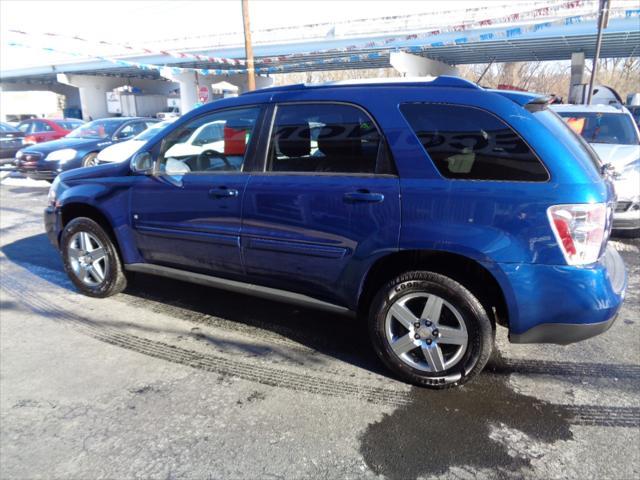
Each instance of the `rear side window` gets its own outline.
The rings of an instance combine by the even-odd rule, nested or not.
[[[82,125],[82,122],[61,121],[56,121],[57,125],[66,130],[73,130],[78,127]]]
[[[277,108],[270,149],[269,170],[277,172],[306,172],[375,174],[385,168],[379,158],[384,156],[380,134],[373,122],[365,112],[351,105],[317,103],[311,104],[279,105]]]
[[[31,132],[38,133],[52,131],[54,130],[50,125],[44,122],[40,121],[36,121],[35,123],[34,121],[34,128]]]
[[[400,105],[400,110],[441,174],[446,178],[457,179],[510,181],[547,181],[550,175],[540,161],[518,134],[504,122],[491,113],[473,107],[439,104],[408,103]]]

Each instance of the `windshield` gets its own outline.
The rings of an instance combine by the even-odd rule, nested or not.
[[[0,123],[0,131],[3,133],[14,133],[20,131],[15,128],[5,123]]]
[[[602,164],[598,156],[583,138],[575,133],[563,120],[557,113],[547,108],[545,108],[534,113],[534,116],[548,128],[555,133],[555,139],[563,144],[572,154],[575,158],[586,158],[600,174],[602,168]]]
[[[67,135],[67,137],[76,138],[94,138],[99,139],[111,137],[122,123],[120,120],[107,119],[103,119],[90,122],[81,126]]]
[[[628,145],[639,145],[639,140],[635,130],[632,117],[624,113],[581,112],[561,112],[559,114],[575,132],[579,134],[589,143]]]
[[[160,130],[173,123],[169,121],[164,121],[162,122],[156,123],[133,138],[136,140],[147,141],[155,135]]]

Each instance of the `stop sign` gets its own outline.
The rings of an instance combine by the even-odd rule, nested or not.
[[[198,89],[198,96],[200,103],[204,103],[208,102],[209,98],[209,91],[207,87],[205,86],[200,86]]]

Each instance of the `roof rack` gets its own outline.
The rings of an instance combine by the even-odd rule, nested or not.
[[[470,81],[460,77],[443,75],[436,77],[407,77],[385,78],[378,78],[354,80],[347,80],[312,84],[304,83],[272,87],[243,93],[242,95],[257,93],[278,92],[320,88],[342,87],[353,86],[375,86],[380,87],[395,84],[406,86],[423,87],[445,87],[458,88],[481,89],[483,88]]]

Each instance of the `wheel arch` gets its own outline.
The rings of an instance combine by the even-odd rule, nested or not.
[[[84,217],[92,219],[102,227],[109,236],[114,244],[120,255],[122,254],[116,234],[111,222],[105,213],[98,208],[87,203],[77,202],[71,202],[61,206],[61,225],[60,236],[68,223],[74,219],[80,217]]]
[[[468,288],[481,302],[494,325],[509,326],[509,306],[503,288],[492,272],[478,261],[463,255],[446,251],[430,250],[402,250],[379,258],[369,269],[360,287],[357,306],[358,314],[367,317],[369,306],[377,291],[388,281],[407,271],[416,270],[428,270],[448,276]]]

